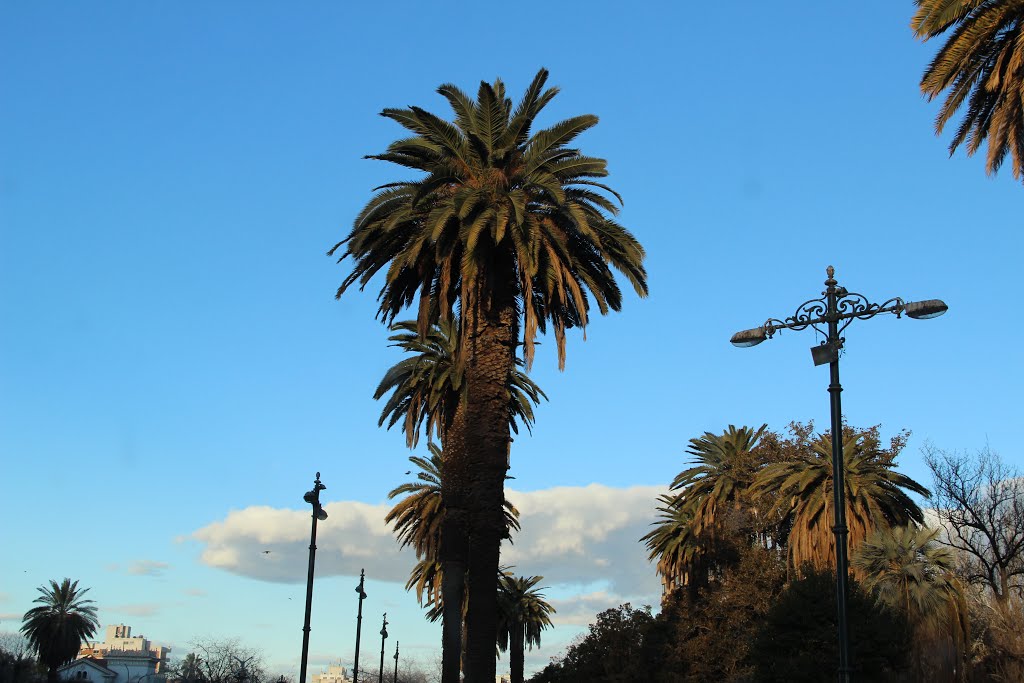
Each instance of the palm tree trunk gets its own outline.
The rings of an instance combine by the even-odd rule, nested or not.
[[[441,528],[441,538],[438,553],[442,571],[441,591],[443,608],[442,621],[442,683],[459,683],[461,677],[463,642],[463,612],[468,555],[469,513],[467,506],[467,489],[469,485],[466,433],[467,411],[465,401],[459,401],[450,424],[446,426],[444,443],[445,455],[442,466],[441,493],[445,514]]]
[[[469,358],[466,370],[467,394],[467,444],[471,466],[469,496],[470,526],[468,573],[469,607],[467,615],[466,683],[491,683],[495,678],[496,665],[495,648],[498,615],[497,602],[497,582],[501,541],[507,533],[503,509],[505,476],[508,468],[510,433],[508,420],[509,378],[514,366],[517,315],[514,297],[499,292],[465,311],[464,323],[471,336],[467,339]]]
[[[512,636],[510,646],[511,683],[524,683],[524,654],[525,646],[524,642],[523,625],[517,622],[513,624]]]

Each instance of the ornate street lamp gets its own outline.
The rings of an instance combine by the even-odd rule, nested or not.
[[[910,318],[925,319],[941,316],[948,308],[944,302],[935,299],[917,302],[905,302],[898,297],[890,299],[881,304],[870,303],[864,295],[849,292],[834,279],[834,268],[830,265],[827,269],[826,289],[821,298],[808,300],[799,306],[794,314],[784,320],[769,318],[762,326],[733,334],[730,342],[739,347],[750,347],[759,344],[784,329],[801,330],[811,327],[826,337],[823,341],[811,349],[813,362],[816,366],[828,363],[830,367],[831,429],[833,477],[834,527],[836,554],[836,586],[839,658],[838,681],[846,683],[850,680],[849,647],[847,625],[847,529],[845,510],[845,482],[840,394],[842,390],[839,380],[839,352],[845,341],[842,332],[855,319],[869,319],[881,313],[894,313],[898,318],[905,314]]]
[[[382,642],[380,662],[378,683],[383,683],[383,672],[385,648],[385,642],[388,635],[386,627],[387,627],[386,611],[383,615],[383,625],[380,634],[382,637]]]
[[[355,647],[355,659],[353,671],[353,682],[358,683],[359,659],[361,630],[362,612],[362,602],[367,596],[364,590],[365,570],[361,568],[360,580],[359,584],[355,589],[359,596],[358,602],[357,623],[357,629]]]
[[[398,679],[398,672],[399,650],[399,643],[400,642],[396,641],[396,646],[395,653],[393,657],[395,661],[395,666],[394,670],[393,683],[397,683]]]
[[[327,520],[327,513],[320,504],[319,493],[327,487],[320,482],[320,473],[317,471],[313,490],[306,492],[303,497],[304,501],[312,505],[312,521],[311,540],[309,548],[309,557],[303,635],[300,675],[299,683],[305,683],[306,679],[309,636],[315,561],[317,521]]]

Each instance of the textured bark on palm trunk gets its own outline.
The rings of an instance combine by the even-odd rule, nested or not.
[[[489,683],[494,680],[496,670],[495,647],[497,631],[497,581],[501,542],[507,531],[503,512],[504,482],[508,466],[510,435],[508,420],[508,379],[514,367],[515,330],[517,315],[514,299],[510,296],[490,299],[490,306],[483,306],[467,317],[470,333],[468,352],[470,360],[466,372],[468,394],[467,411],[467,440],[468,460],[471,464],[469,497],[470,523],[469,549],[466,678],[467,683]]]
[[[461,677],[463,640],[463,609],[468,556],[469,512],[467,508],[468,470],[469,466],[467,444],[467,412],[464,400],[457,405],[450,423],[445,430],[445,458],[442,466],[441,491],[445,514],[441,529],[439,556],[442,572],[441,592],[443,605],[442,626],[442,683],[459,683]]]

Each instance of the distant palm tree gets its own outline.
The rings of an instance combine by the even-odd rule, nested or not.
[[[57,671],[59,667],[73,660],[80,650],[82,641],[91,638],[99,627],[96,611],[92,600],[82,598],[89,589],[78,590],[78,582],[66,578],[59,584],[51,579],[49,588],[42,586],[37,589],[42,594],[33,601],[41,605],[31,609],[24,615],[20,633],[26,636],[42,664],[47,667],[47,680],[51,683],[58,681]]]
[[[797,457],[786,461],[769,464],[759,472],[752,488],[752,496],[771,491],[777,493],[776,512],[791,525],[788,542],[791,566],[798,570],[806,562],[818,570],[835,567],[833,480],[830,435],[822,435]],[[848,545],[852,553],[876,529],[923,522],[923,512],[903,489],[927,497],[929,490],[911,478],[892,470],[892,461],[875,447],[865,432],[850,432],[844,441],[846,519],[849,530]]]
[[[880,602],[905,614],[917,634],[915,643],[926,643],[932,640],[949,638],[957,653],[957,670],[963,672],[968,636],[967,610],[963,588],[954,571],[955,558],[952,550],[936,542],[939,531],[911,524],[904,526],[878,529],[865,540],[851,558],[851,564],[863,577],[863,586],[875,594]],[[916,658],[919,668],[926,655],[919,651]]]
[[[518,577],[504,571],[500,577],[498,597],[499,616],[497,644],[500,651],[510,651],[511,683],[524,683],[524,668],[525,648],[539,647],[541,643],[541,633],[544,629],[552,626],[550,615],[556,612],[554,607],[544,600],[544,596],[536,586],[543,578],[542,576]]]
[[[918,39],[927,40],[953,29],[947,40],[927,68],[921,80],[921,89],[930,100],[948,91],[935,123],[936,132],[941,133],[946,124],[966,101],[968,109],[949,146],[950,155],[965,142],[968,155],[972,155],[988,140],[986,173],[995,174],[1008,153],[1012,159],[1014,177],[1024,181],[1024,0],[915,0],[918,9],[911,23]]]
[[[511,439],[508,419],[508,380],[519,348],[527,364],[532,361],[536,336],[550,324],[561,368],[564,364],[566,329],[587,326],[593,306],[603,313],[621,308],[622,294],[612,269],[620,271],[641,297],[647,294],[644,249],[615,219],[617,194],[597,180],[607,175],[606,162],[571,147],[572,140],[598,123],[596,115],[575,116],[538,132],[531,131],[536,118],[559,91],[545,87],[548,71],[539,71],[515,107],[501,80],[481,83],[475,100],[452,84],[438,88],[455,113],[451,123],[417,106],[380,112],[409,131],[374,158],[422,173],[418,178],[382,185],[355,219],[351,233],[328,252],[354,261],[337,292],[338,297],[352,286],[366,287],[379,272],[384,276],[377,315],[390,324],[406,308],[416,307],[418,333],[425,338],[430,325],[460,317],[458,366],[464,374],[465,397],[456,408],[445,444],[456,470],[473,476],[446,479],[444,497],[453,524],[463,520],[470,526],[468,672],[471,680],[493,680],[497,616],[496,592],[501,540],[505,533],[502,505]],[[456,681],[451,667],[442,665],[444,683]]]
[[[653,530],[641,538],[649,551],[648,559],[656,562],[656,572],[661,578],[663,589],[663,598],[667,598],[676,589],[686,587],[690,589],[691,597],[695,595],[697,589],[706,583],[710,540],[699,535],[694,529],[692,509],[686,506],[678,495],[661,495],[658,500],[662,504],[657,508],[659,515]]]
[[[707,432],[699,438],[691,439],[687,453],[693,457],[697,465],[679,473],[672,482],[671,489],[680,491],[680,505],[689,509],[692,515],[692,523],[695,532],[700,533],[706,530],[713,530],[720,517],[719,509],[726,506],[738,507],[745,497],[759,464],[753,456],[752,452],[767,429],[767,424],[755,430],[746,426],[738,428],[730,424],[728,429],[720,435]]]

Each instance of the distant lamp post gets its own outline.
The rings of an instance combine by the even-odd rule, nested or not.
[[[396,646],[395,653],[393,657],[395,661],[394,675],[393,679],[393,683],[397,683],[398,679],[398,672],[399,650],[399,643],[400,642],[396,641]]]
[[[367,595],[364,590],[365,574],[365,570],[361,569],[359,585],[355,589],[359,596],[358,600],[357,623],[357,627],[355,647],[355,658],[353,670],[353,682],[358,683],[359,660],[362,616],[362,604]]]
[[[309,548],[309,557],[305,609],[300,675],[300,683],[305,683],[306,679],[312,595],[315,561],[317,521],[327,520],[327,513],[320,504],[319,493],[327,487],[320,482],[320,473],[317,471],[313,489],[304,494],[303,499],[312,506],[312,521],[311,540]]]
[[[811,349],[812,359],[816,366],[828,363],[830,367],[831,427],[833,480],[834,526],[836,553],[836,586],[839,658],[838,681],[847,683],[850,679],[849,644],[847,626],[847,529],[845,510],[845,482],[840,394],[842,390],[839,380],[839,353],[846,339],[840,335],[854,319],[869,319],[881,313],[892,313],[899,317],[904,314],[913,319],[928,319],[944,314],[948,308],[944,302],[936,299],[917,302],[905,302],[898,297],[890,299],[881,304],[870,303],[863,295],[849,292],[844,288],[837,286],[833,266],[826,269],[826,288],[821,298],[808,300],[799,306],[794,314],[784,320],[769,318],[762,326],[733,334],[730,342],[739,347],[750,347],[759,344],[784,329],[801,330],[811,327],[825,336],[824,341]]]
[[[386,628],[388,624],[386,617],[386,611],[383,615],[383,625],[380,634],[382,637],[382,641],[378,683],[383,683],[383,672],[385,649],[385,643],[388,633]]]

